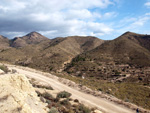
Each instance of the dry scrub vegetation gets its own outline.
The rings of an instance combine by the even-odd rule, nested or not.
[[[35,79],[31,79],[30,82],[31,84],[32,82],[33,87],[35,87],[37,95],[39,96],[42,102],[47,103],[47,107],[49,108],[49,112],[47,113],[90,113],[96,109],[93,108],[91,109],[85,106],[79,102],[80,101],[76,99],[72,99],[71,96],[72,94],[68,92],[64,91],[60,92],[59,91],[55,97],[52,93],[49,92],[53,90],[54,89],[50,86],[48,86],[44,84],[40,84],[39,82],[39,85]],[[42,91],[44,88],[44,92]]]
[[[94,90],[99,91],[100,91],[105,94],[112,95],[126,102],[133,103],[144,108],[149,109],[150,109],[150,87],[146,87],[139,83],[131,83],[127,82],[117,83],[108,82],[103,80],[96,80],[95,78],[91,79],[93,78],[87,79],[89,78],[83,79],[81,77],[77,77],[68,75],[67,74],[62,76],[62,74],[56,74],[58,75],[56,76],[63,77],[81,85],[84,85]]]

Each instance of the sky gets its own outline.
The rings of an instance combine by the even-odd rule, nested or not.
[[[36,31],[49,38],[72,36],[76,35],[79,36],[94,36],[106,40],[111,40],[115,38],[128,31],[143,34],[150,34],[150,0],[0,0],[0,35],[7,36],[5,37],[12,38],[22,36],[28,34],[29,32]]]

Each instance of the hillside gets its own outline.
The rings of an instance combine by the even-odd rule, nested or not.
[[[9,48],[9,39],[1,35],[0,36],[0,50],[6,49]]]
[[[30,44],[37,44],[43,41],[48,40],[49,40],[49,39],[36,32],[32,32],[30,33],[25,36],[21,37],[17,37],[11,40],[11,46],[14,47],[19,48],[17,47],[22,47],[26,46]]]
[[[43,48],[42,47],[42,51],[39,52],[38,56],[33,56],[32,58],[32,62],[34,63],[31,63],[27,66],[30,66],[36,68],[38,67],[40,69],[50,71],[62,71],[64,67],[66,64],[71,62],[72,58],[73,58],[77,55],[82,53],[90,49],[90,50],[94,48],[98,42],[99,46],[100,45],[102,41],[96,38],[90,37],[68,37],[66,38],[59,38],[51,40],[49,44]],[[86,39],[93,40],[93,43],[92,41],[89,43],[94,45],[90,47],[91,48],[86,49],[87,47],[86,43],[89,41]],[[94,42],[95,44],[94,40],[97,40],[95,45]]]
[[[135,80],[133,81],[138,81],[138,72],[143,72],[142,76],[144,73],[146,77],[143,77],[142,81],[149,83],[150,78],[145,74],[150,72],[144,72],[145,68],[150,66],[150,51],[147,49],[150,44],[147,40],[149,40],[150,36],[146,35],[139,35],[134,33],[128,32],[127,32],[114,40],[106,42],[96,48],[92,50],[77,56],[78,57],[74,58],[72,62],[67,66],[66,67],[65,71],[66,71],[71,74],[79,76],[85,75],[88,76],[94,76],[106,80],[104,79],[112,80],[112,79],[117,77],[120,75],[134,74],[137,75]]]
[[[40,34],[35,32],[31,32],[31,33],[19,38],[15,38],[11,40],[11,44],[10,44],[12,48],[8,49],[5,51],[0,52],[0,60],[3,61],[12,62],[10,63],[16,64],[33,67],[34,68],[36,68],[48,71],[62,71],[67,63],[71,62],[72,58],[82,53],[93,49],[102,44],[104,41],[99,39],[95,37],[89,37],[91,36],[86,37],[76,36],[61,38],[62,37],[58,38],[52,39],[51,40],[46,38]],[[12,55],[11,56],[11,57],[8,56]]]
[[[150,52],[150,35],[146,35],[138,34],[131,32],[127,32],[121,36],[124,37],[125,37],[140,45],[145,48],[149,50]]]

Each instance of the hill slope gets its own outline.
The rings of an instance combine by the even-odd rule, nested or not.
[[[9,39],[1,35],[0,36],[0,50],[9,48]]]
[[[49,71],[60,71],[64,68],[65,64],[69,63],[76,55],[80,54],[89,50],[91,50],[102,44],[104,41],[99,39],[95,37],[85,37],[75,36],[63,38],[48,39],[38,33],[34,32],[31,33],[26,35],[26,36],[13,39],[12,41],[11,39],[11,44],[12,48],[11,48],[6,51],[0,52],[0,57],[1,61],[6,61],[10,62],[14,64],[18,64],[26,66],[30,66],[36,68]],[[12,55],[11,56],[11,57],[8,56]]]
[[[44,36],[43,36],[40,34],[36,32],[32,32],[30,33],[25,36],[21,37],[17,37],[12,40],[11,41],[11,46],[14,47],[22,47],[26,46],[30,44],[36,44],[46,40],[50,40]]]
[[[148,48],[149,48],[150,43],[144,40],[149,40],[150,36],[144,35],[140,35],[128,32],[122,35],[116,39],[111,41],[108,41],[104,43],[96,48],[92,50],[77,56],[78,57],[74,58],[72,62],[67,66],[66,67],[65,71],[74,75],[81,76],[85,76],[83,75],[89,76],[93,76],[106,80],[111,80],[115,78],[121,77],[123,77],[118,75],[130,75],[131,73],[136,75],[134,81],[137,81],[138,79],[139,72],[143,72],[142,76],[144,76],[145,77],[141,80],[148,83],[149,83],[149,81],[150,77],[147,76],[149,72],[147,72],[141,71],[145,68],[150,66],[150,52]],[[147,43],[147,45],[145,44],[143,43]]]
[[[51,40],[48,45],[43,48],[42,47],[42,51],[39,51],[38,56],[32,56],[32,62],[34,63],[29,64],[29,66],[34,67],[39,67],[41,69],[49,71],[56,71],[56,70],[60,71],[64,68],[65,64],[69,63],[76,55],[81,54],[81,53],[92,49],[99,44],[99,45],[104,41],[102,41],[99,39],[91,37],[69,37],[65,38],[59,38]],[[92,44],[94,45],[88,48],[87,48],[85,43],[87,43],[89,39],[92,42],[88,42],[92,45]],[[95,39],[96,41],[97,40],[95,45],[94,43]]]
[[[138,34],[130,32],[127,32],[121,36],[124,37],[125,37],[140,45],[145,48],[149,50],[150,52],[150,35],[146,35]]]

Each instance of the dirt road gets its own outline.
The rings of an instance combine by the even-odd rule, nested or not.
[[[59,90],[60,91],[65,91],[63,90],[70,92],[72,94],[72,98],[74,98],[80,100],[81,102],[91,106],[96,107],[101,110],[107,113],[135,113],[135,111],[133,111],[125,107],[120,105],[107,100],[106,99],[93,96],[79,91],[61,83],[59,81],[52,78],[51,78],[44,76],[40,73],[35,72],[31,70],[32,71],[22,69],[14,66],[9,66],[9,68],[17,70],[18,73],[23,74],[29,77],[33,78],[37,80],[42,81],[49,84],[50,85],[55,89]]]

